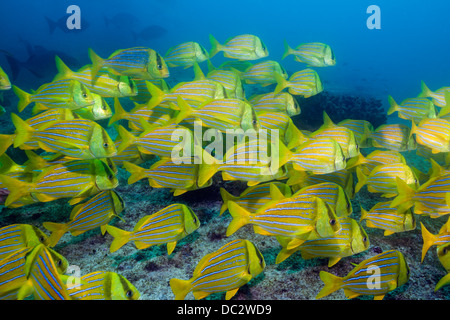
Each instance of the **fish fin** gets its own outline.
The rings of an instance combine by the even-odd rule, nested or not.
[[[277,170],[284,165],[289,162],[292,157],[294,153],[281,141],[279,141],[278,146],[278,150],[274,150],[274,151],[278,151],[278,154],[275,153],[277,152],[273,152],[272,157],[274,157],[278,156],[278,168],[277,168],[273,171]]]
[[[421,221],[421,230],[423,242],[422,251],[421,263],[424,259],[426,254],[429,249],[434,243],[436,239],[436,236],[429,232],[425,227]]]
[[[114,237],[114,239],[111,244],[110,249],[111,253],[116,251],[119,249],[129,241],[131,234],[131,232],[126,231],[110,225],[109,224],[106,228],[106,229],[109,234]]]
[[[179,123],[188,117],[193,113],[193,110],[191,106],[180,96],[178,96],[177,99],[177,105],[180,110],[180,111],[177,116],[176,116],[174,121],[178,124]]]
[[[228,201],[235,201],[240,198],[232,195],[223,188],[220,188],[220,192],[222,199],[223,203],[220,210],[220,215],[228,209]]]
[[[222,50],[222,46],[211,34],[209,36],[209,40],[211,44],[211,48],[209,53],[209,57],[210,59],[220,51]]]
[[[169,283],[172,291],[173,292],[175,296],[175,300],[183,300],[186,296],[191,290],[191,285],[190,280],[184,280],[180,279],[172,278]]]
[[[274,235],[263,228],[259,226],[255,225],[253,227],[254,233],[266,236],[271,236]]]
[[[152,244],[150,244],[140,241],[135,241],[135,245],[138,250],[140,250],[148,248],[152,246]]]
[[[442,278],[441,278],[435,287],[434,291],[436,292],[438,290],[444,286],[450,284],[450,273],[449,273]]]
[[[387,112],[388,115],[390,115],[398,110],[399,105],[397,103],[390,94],[389,96],[388,94],[388,100],[390,107]]]
[[[50,109],[44,105],[40,103],[35,103],[35,104],[32,109],[32,115],[35,115],[39,113]]]
[[[385,295],[383,294],[381,295],[376,295],[374,296],[374,300],[383,300],[383,299]]]
[[[43,227],[48,230],[51,231],[51,235],[49,236],[45,242],[46,245],[50,247],[54,247],[59,241],[62,236],[67,232],[69,228],[68,224],[64,223],[43,222]]]
[[[206,79],[206,78],[201,68],[197,62],[195,62],[193,66],[194,74],[194,81],[199,80],[201,80]],[[208,60],[208,68],[210,63],[211,64],[210,60]]]
[[[32,131],[36,131],[30,125],[14,113],[11,113],[11,118],[13,123],[16,128],[16,135],[14,139],[14,147],[16,148],[28,141],[30,140]]]
[[[150,100],[146,103],[148,109],[151,109],[160,104],[163,99],[165,95],[164,91],[159,88],[155,85],[149,81],[146,81],[147,90],[148,90],[151,95],[151,96]]]
[[[28,93],[24,91],[17,87],[18,86],[13,85],[12,87],[14,92],[17,96],[19,99],[19,101],[17,107],[19,112],[21,112],[32,102],[31,99],[31,94]]]
[[[406,210],[410,208],[415,204],[412,200],[412,199],[415,193],[415,190],[409,186],[406,182],[398,177],[396,177],[396,180],[398,195],[392,202],[390,206],[391,208],[400,206],[401,204],[405,209]]]
[[[321,127],[326,128],[327,128],[336,126],[334,122],[331,119],[326,112],[327,111],[323,111],[323,126]]]
[[[357,193],[367,182],[368,180],[368,176],[365,176],[361,169],[358,166],[356,170],[358,180],[357,184],[355,188],[355,192]]]
[[[189,190],[185,189],[177,189],[173,190],[173,196],[178,196],[183,194],[187,192]]]
[[[104,62],[104,60],[95,53],[92,48],[89,48],[88,51],[89,58],[91,59],[92,64],[91,71],[92,83],[94,83],[96,78],[99,71],[103,66]]]
[[[280,190],[274,183],[270,183],[269,187],[270,189],[270,196],[272,201],[277,201],[282,200],[286,198],[282,192]]]
[[[290,173],[289,178],[286,183],[289,186],[291,186],[299,184],[303,185],[306,180],[307,180],[309,176],[308,173],[302,170],[303,171],[299,171],[295,170],[291,175]]]
[[[198,187],[201,187],[207,183],[214,175],[219,169],[221,165],[217,162],[219,161],[207,152],[205,150],[202,155],[203,155],[203,160],[199,167],[197,182]]]
[[[176,246],[177,242],[178,241],[175,241],[167,243],[167,250],[169,256],[172,253]]]
[[[358,166],[369,162],[368,161],[363,155],[364,154],[359,153],[358,155],[347,160],[346,167],[347,170],[352,169],[350,168],[358,167]]]
[[[60,57],[56,56],[55,57],[55,62],[58,73],[55,77],[54,81],[57,80],[64,79],[68,79],[72,77],[73,75],[73,71],[64,63]]]
[[[277,73],[275,73],[274,76],[276,80],[277,84],[277,85],[274,91],[274,95],[278,94],[279,93],[284,89],[289,86],[289,84],[288,80],[287,80],[279,74]]]
[[[112,117],[110,119],[108,123],[108,127],[112,125],[113,123],[122,119],[125,119],[128,113],[124,110],[118,98],[116,96],[114,99],[114,113]]]
[[[34,186],[34,184],[20,181],[20,180],[4,175],[0,175],[0,180],[9,192],[8,196],[5,201],[5,206],[7,207],[24,196],[30,193]]]
[[[299,238],[295,237],[287,243],[286,248],[288,250],[292,250],[298,247],[303,244],[306,240],[304,239]]]
[[[343,278],[334,275],[330,273],[325,271],[321,271],[320,273],[320,277],[323,282],[324,282],[324,286],[314,299],[320,299],[338,290],[342,287],[343,283]]]
[[[228,209],[232,217],[232,220],[229,225],[226,232],[226,236],[230,236],[243,226],[249,223],[249,220],[251,213],[245,209],[241,207],[236,203],[232,201],[228,201]]]
[[[132,145],[136,142],[137,138],[132,134],[126,130],[123,126],[119,125],[117,127],[118,133],[122,141],[120,144],[117,149],[117,154],[119,154]]]
[[[417,131],[417,126],[414,121],[411,121],[411,127],[409,137],[410,140],[412,136],[412,135],[416,133]]]
[[[330,268],[336,264],[341,260],[341,257],[330,257],[328,261],[328,267]]]
[[[388,236],[393,234],[396,232],[389,230],[385,230],[384,232],[384,236]]]
[[[146,176],[145,169],[137,165],[131,163],[127,161],[123,161],[123,166],[131,175],[128,179],[128,184],[132,184],[142,179],[146,178]]]
[[[230,300],[237,292],[239,289],[240,288],[235,288],[237,289],[230,290],[226,292],[225,298],[226,300]]]
[[[367,211],[361,206],[360,205],[361,211],[361,216],[359,221],[361,222],[362,221],[367,218],[368,211]]]
[[[419,97],[430,97],[432,93],[432,92],[427,86],[424,81],[421,81],[421,91],[419,95]]]
[[[282,249],[281,249],[276,258],[276,262],[274,263],[278,264],[282,262],[292,255],[292,253],[288,250],[284,248]]]
[[[15,135],[8,135],[0,134],[0,155],[3,155],[7,150],[14,142],[15,138]]]
[[[293,53],[293,52],[292,48],[291,48],[285,38],[284,40],[284,50],[282,58],[281,56],[281,60],[282,60]]]
[[[194,291],[193,294],[195,299],[198,300],[202,299],[206,297],[211,294],[209,292],[201,291]]]

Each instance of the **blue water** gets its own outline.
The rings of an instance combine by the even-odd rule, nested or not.
[[[124,1],[113,0],[105,1],[73,1],[49,0],[41,1],[22,0],[18,1],[3,1],[0,5],[0,29],[1,49],[13,54],[18,60],[26,60],[28,56],[25,44],[38,45],[48,49],[66,52],[77,59],[81,66],[90,62],[86,50],[91,47],[102,56],[107,56],[117,49],[139,45],[151,47],[164,55],[170,47],[185,41],[196,41],[203,44],[208,51],[210,47],[208,35],[212,34],[221,43],[229,37],[244,33],[251,33],[259,36],[270,50],[268,59],[279,60],[290,73],[303,69],[305,65],[295,62],[292,56],[281,60],[284,39],[293,47],[303,42],[319,41],[329,44],[334,50],[337,60],[336,67],[320,69],[320,75],[325,84],[325,90],[347,92],[379,97],[386,103],[387,93],[399,101],[419,94],[421,79],[433,90],[450,84],[450,60],[448,56],[450,49],[450,21],[448,17],[450,3],[443,1],[392,1],[385,0],[371,1],[352,0],[342,1],[309,1],[291,0],[279,1],[249,0],[207,1],[203,0],[187,1],[176,0]],[[66,33],[57,28],[51,35],[45,17],[55,20],[70,16],[66,12],[67,6],[77,4],[81,10],[81,17],[89,26],[82,25],[82,31]],[[366,23],[370,15],[365,12],[370,5],[378,5],[381,11],[381,29],[368,30]],[[138,32],[151,25],[157,25],[167,29],[165,33],[152,39],[135,39],[132,32]],[[20,86],[22,82],[35,81],[22,84],[34,88],[42,83],[25,72],[15,82]],[[212,58],[213,65],[218,65],[223,61],[222,54]],[[122,17],[129,19],[116,19],[115,23],[105,24],[105,18]],[[8,72],[8,64],[0,53],[0,63]]]

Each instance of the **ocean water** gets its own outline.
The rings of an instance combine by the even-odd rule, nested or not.
[[[325,93],[378,100],[385,112],[389,106],[387,98],[391,94],[397,102],[419,95],[423,80],[432,91],[450,84],[450,21],[448,17],[450,2],[433,0],[425,3],[421,0],[399,1],[377,0],[315,1],[287,0],[281,2],[248,0],[210,1],[156,0],[100,1],[21,0],[2,2],[0,6],[0,65],[10,77],[12,84],[29,91],[52,80],[54,75],[54,55],[64,57],[73,70],[90,63],[88,47],[102,57],[107,57],[116,50],[139,46],[151,47],[163,56],[169,48],[186,41],[195,41],[210,49],[209,34],[213,35],[220,43],[238,34],[253,34],[262,39],[269,50],[268,59],[279,61],[289,74],[306,68],[304,64],[296,62],[292,55],[282,60],[285,40],[292,48],[304,42],[322,42],[332,46],[337,62],[335,66],[316,69],[324,85]],[[119,174],[120,185],[117,189],[127,204],[123,224],[117,218],[113,223],[124,229],[131,230],[140,218],[175,202],[187,203],[197,212],[204,227],[178,244],[174,254],[168,257],[165,246],[139,251],[130,243],[117,253],[108,253],[112,237],[93,230],[76,238],[67,233],[55,249],[67,258],[71,264],[80,266],[83,275],[100,269],[121,273],[137,287],[144,300],[174,299],[168,280],[172,278],[189,279],[199,259],[227,242],[224,231],[231,220],[230,214],[218,216],[221,203],[219,188],[226,187],[237,195],[246,188],[244,184],[221,181],[209,188],[174,198],[167,189],[150,188],[146,179],[132,185],[127,184],[128,173],[121,168]],[[434,286],[446,273],[436,257],[434,247],[430,250],[424,264],[420,265],[421,236],[419,223],[414,231],[385,237],[380,230],[366,228],[372,241],[368,252],[344,259],[333,269],[327,267],[326,259],[302,260],[299,255],[278,266],[273,262],[280,247],[275,239],[254,234],[250,227],[231,239],[246,237],[257,243],[266,258],[267,272],[246,286],[235,298],[245,300],[262,299],[313,299],[322,286],[318,271],[325,270],[344,277],[352,268],[350,262],[357,263],[381,250],[398,249],[405,254],[411,268],[411,279],[405,286],[388,295],[385,299],[422,300],[447,300],[450,296],[449,286],[433,293]],[[65,199],[14,209],[1,207],[0,228],[13,223],[28,223],[41,227],[44,221],[67,221],[71,208]],[[5,96],[1,134],[11,134],[15,129],[8,117],[16,110],[17,100],[11,89]],[[355,214],[359,219],[361,204],[368,209],[383,199],[364,190],[351,200]],[[171,85],[193,79],[193,69],[170,68],[171,75],[167,80]],[[75,4],[81,11],[81,30],[68,30],[65,24],[70,15],[66,9]],[[408,150],[404,155],[410,165],[424,173],[430,168],[429,161]],[[366,12],[372,4],[380,9],[379,28],[372,29],[367,26],[373,12]],[[420,218],[435,234],[446,220]],[[215,67],[228,60],[220,53],[210,59]],[[410,123],[393,114],[386,119],[388,123]],[[345,299],[341,290],[330,299]],[[249,92],[265,92],[262,88],[248,87]],[[23,153],[17,152],[17,161],[24,162]],[[301,113],[302,120],[308,121],[309,113]],[[224,299],[224,295],[214,294],[212,299]],[[206,71],[206,61],[199,65]],[[113,128],[109,128],[109,134],[116,135]]]

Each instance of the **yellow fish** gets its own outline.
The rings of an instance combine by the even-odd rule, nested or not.
[[[184,280],[174,278],[170,280],[170,286],[175,296],[175,300],[181,300],[185,298],[188,293],[193,292],[195,299],[202,299],[213,293],[226,291],[226,300],[231,299],[237,292],[240,287],[246,284],[253,278],[259,275],[265,269],[265,262],[261,253],[255,245],[248,240],[237,239],[224,245],[216,251],[208,254],[201,259],[194,270],[192,279]]]
[[[7,90],[11,89],[11,83],[8,76],[4,70],[0,67],[0,90]]]
[[[222,51],[224,52],[224,57],[229,58],[241,60],[255,60],[266,57],[269,55],[267,48],[259,37],[249,34],[243,34],[231,38],[227,40],[225,44],[220,44],[211,34],[209,37],[211,44],[211,49],[209,53],[209,58],[211,58],[219,52]]]
[[[437,249],[437,254],[438,258],[442,265],[446,270],[447,271],[447,275],[440,279],[438,283],[436,285],[434,290],[435,292],[444,286],[450,284],[450,243],[445,243],[447,244],[440,245]]]

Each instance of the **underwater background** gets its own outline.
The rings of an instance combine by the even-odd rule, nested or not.
[[[387,116],[389,94],[399,101],[417,96],[421,91],[421,80],[432,90],[450,85],[450,22],[448,15],[450,4],[443,1],[326,1],[252,1],[157,0],[59,1],[53,0],[31,1],[2,1],[0,5],[0,64],[13,84],[28,92],[52,80],[57,72],[53,59],[57,54],[73,71],[91,63],[87,49],[92,48],[100,57],[107,57],[116,50],[140,46],[152,48],[163,56],[171,47],[187,41],[195,41],[210,50],[209,35],[213,35],[221,44],[234,35],[251,34],[262,38],[269,51],[268,59],[279,61],[289,75],[306,67],[289,56],[282,60],[285,40],[293,47],[306,42],[323,42],[331,47],[336,57],[336,66],[316,68],[325,90],[301,105],[302,113],[291,118],[300,129],[315,131],[322,125],[324,107],[335,124],[342,120],[364,117],[376,127],[388,123],[402,123],[410,126],[411,121],[398,118],[397,113]],[[450,298],[450,286],[434,292],[435,284],[448,273],[440,262],[433,246],[421,263],[423,241],[419,220],[432,234],[437,234],[449,216],[432,219],[426,215],[417,216],[417,226],[414,230],[385,236],[382,230],[363,226],[370,239],[370,247],[363,252],[345,258],[329,269],[326,258],[302,259],[298,252],[279,264],[274,262],[281,247],[275,238],[256,234],[248,224],[231,236],[226,237],[226,230],[231,220],[229,213],[219,214],[222,203],[220,187],[237,196],[247,188],[243,181],[225,181],[217,174],[211,186],[175,196],[168,189],[150,187],[146,178],[128,185],[129,172],[120,167],[117,176],[120,184],[114,189],[124,199],[125,209],[120,215],[124,221],[116,218],[109,224],[131,231],[142,217],[156,212],[174,203],[184,203],[196,213],[201,224],[198,230],[179,241],[172,254],[168,255],[165,245],[138,250],[130,242],[114,253],[109,252],[112,238],[109,234],[102,235],[98,228],[75,237],[67,232],[53,249],[66,258],[70,265],[78,265],[82,275],[100,270],[118,272],[133,284],[145,300],[173,299],[174,295],[169,284],[171,278],[189,279],[201,258],[234,239],[247,239],[253,242],[264,256],[266,267],[261,274],[239,289],[233,299],[244,300],[289,299],[314,299],[323,286],[319,273],[324,270],[344,278],[361,261],[387,250],[398,250],[404,254],[410,269],[410,278],[406,284],[386,295],[385,299],[414,300],[446,300]],[[68,222],[72,207],[66,198],[49,202],[33,204],[17,208],[0,207],[0,228],[16,223],[31,224],[50,234],[41,226],[45,221]],[[11,112],[17,113],[18,100],[12,89],[3,93],[2,105],[6,112],[0,118],[0,134],[12,134],[15,129],[11,120]],[[352,217],[359,221],[362,206],[367,210],[386,199],[364,187],[351,200],[353,211]],[[427,157],[417,155],[415,150],[401,151],[408,165],[426,174],[431,167]],[[170,68],[170,77],[164,80],[172,87],[181,82],[194,80],[193,68]],[[66,8],[76,4],[81,10],[81,30],[65,30]],[[369,29],[366,24],[370,14],[365,11],[371,5],[377,5],[381,11],[381,29]],[[246,97],[275,90],[276,83],[268,87],[244,84]],[[16,163],[23,163],[28,159],[21,150],[11,147],[7,152]],[[118,135],[114,127],[108,127],[108,120],[100,120],[101,124],[113,139]],[[229,60],[220,53],[210,59],[215,67]],[[340,290],[323,299],[345,299],[344,292]],[[224,293],[215,293],[206,299],[224,299]],[[32,115],[30,108],[19,115],[23,120]],[[133,103],[120,100],[126,110],[131,110]],[[376,148],[363,148],[360,153],[367,155]],[[206,75],[206,61],[199,64]],[[345,113],[341,107],[344,100],[347,104]],[[112,108],[114,101],[108,97],[107,101]],[[140,166],[150,167],[152,160]],[[185,299],[194,299],[191,293]]]

